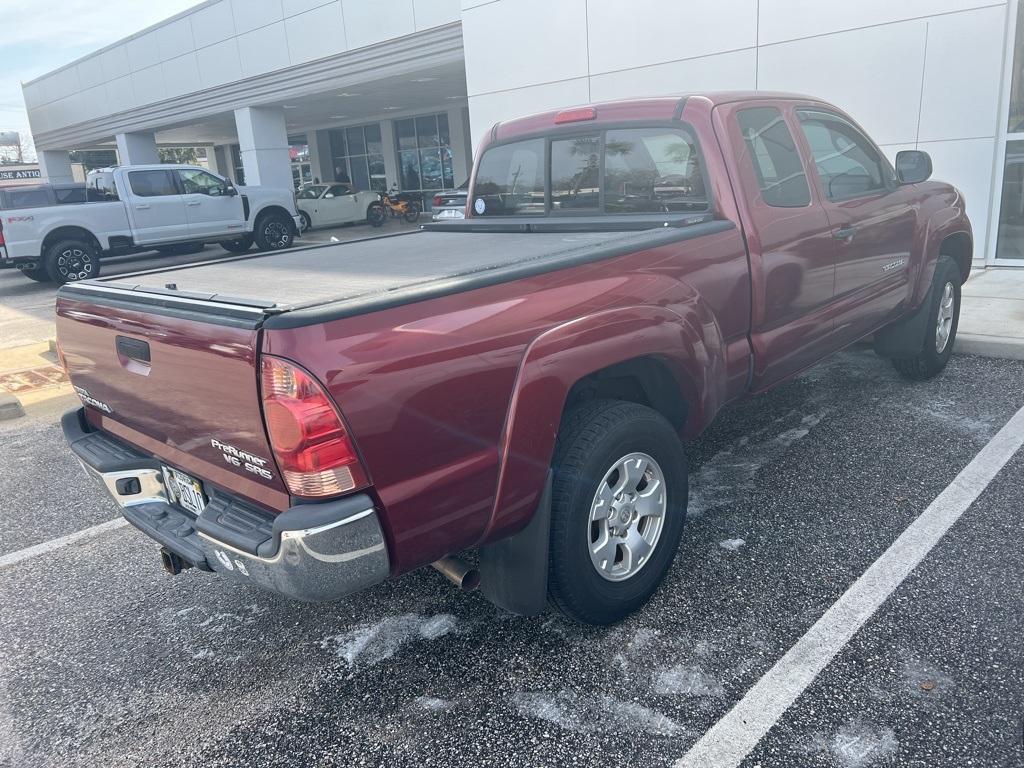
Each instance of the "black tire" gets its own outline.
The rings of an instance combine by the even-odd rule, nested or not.
[[[379,202],[374,202],[369,205],[367,209],[367,220],[373,227],[381,227],[385,222],[386,216],[383,205]]]
[[[686,458],[676,432],[661,414],[643,405],[613,400],[595,400],[566,415],[560,430],[554,460],[549,561],[548,597],[551,604],[568,617],[589,624],[608,624],[619,621],[645,604],[657,589],[674,559],[684,524],[688,492]],[[596,493],[610,469],[623,458],[637,451],[654,459],[665,479],[666,505],[662,530],[647,558],[632,575],[615,582],[601,575],[591,557],[590,548],[595,529],[590,514]],[[614,545],[616,566],[620,555],[619,545]]]
[[[249,251],[255,241],[252,235],[247,235],[233,240],[223,241],[220,243],[221,247],[230,252],[237,253],[243,253]]]
[[[21,271],[23,275],[34,281],[42,283],[50,282],[50,277],[45,266],[38,266],[31,269],[22,269]]]
[[[69,239],[56,242],[47,249],[43,259],[45,269],[50,280],[58,285],[98,277],[100,273],[100,263],[98,250],[91,244],[83,240]]]
[[[291,247],[294,241],[295,226],[290,216],[280,211],[270,211],[263,214],[257,219],[254,231],[254,239],[258,250],[263,251],[283,250]]]
[[[300,233],[304,233],[309,231],[312,227],[312,222],[311,218],[308,213],[304,211],[300,211],[299,213],[302,223],[300,227]]]
[[[892,358],[892,365],[901,376],[909,380],[922,381],[934,378],[945,368],[952,353],[957,333],[961,301],[962,275],[954,260],[949,255],[940,255],[927,299],[930,303],[928,311],[925,340],[923,351],[912,357]],[[939,332],[939,313],[948,297],[948,288],[952,288],[953,302],[953,312],[947,337],[943,346]]]
[[[413,223],[419,219],[420,213],[420,208],[418,204],[414,203],[409,203],[406,213],[403,214],[403,219],[407,222]]]

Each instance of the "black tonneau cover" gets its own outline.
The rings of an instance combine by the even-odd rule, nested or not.
[[[261,314],[264,327],[297,327],[481,287],[730,229],[735,225],[727,221],[708,221],[684,227],[670,227],[624,232],[540,232],[424,231],[212,261],[195,265],[141,273],[65,286],[60,293],[110,303],[146,304],[149,311],[174,314],[173,307],[187,305],[189,314],[203,314],[205,320],[215,322],[217,314],[250,318]]]

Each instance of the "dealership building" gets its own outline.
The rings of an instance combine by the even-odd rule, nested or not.
[[[473,147],[495,122],[537,111],[616,99],[727,89],[793,91],[824,97],[852,113],[891,158],[901,149],[920,148],[932,154],[936,177],[951,181],[964,192],[975,227],[975,263],[1024,267],[1024,38],[1018,0],[692,0],[390,0],[210,0],[24,85],[24,96],[43,175],[54,181],[72,178],[69,151],[116,147],[121,164],[156,163],[160,146],[206,146],[208,166],[239,183],[291,186],[315,180],[340,180],[364,189],[398,188],[431,194],[461,185],[471,169]]]

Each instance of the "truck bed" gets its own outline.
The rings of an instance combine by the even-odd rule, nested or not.
[[[268,327],[296,327],[494,284],[718,232],[733,226],[731,222],[708,221],[685,226],[622,232],[519,232],[470,230],[424,231],[234,258],[65,286],[61,291],[62,296],[105,297],[110,301],[148,304],[156,311],[167,311],[187,301],[191,313],[216,315],[218,306],[236,307],[238,317],[262,314]]]

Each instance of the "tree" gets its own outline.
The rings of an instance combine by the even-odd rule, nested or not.
[[[198,163],[200,159],[205,159],[206,155],[205,149],[193,147],[162,147],[158,150],[161,163],[194,165]]]

